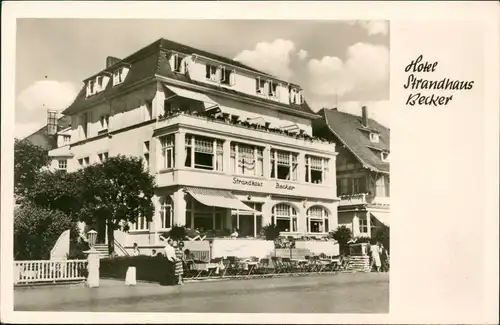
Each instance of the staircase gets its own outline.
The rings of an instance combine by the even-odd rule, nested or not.
[[[94,247],[100,254],[100,258],[108,258],[109,256],[108,249],[108,245],[106,244],[95,244]]]

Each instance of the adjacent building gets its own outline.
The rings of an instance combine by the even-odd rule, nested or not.
[[[177,224],[204,230],[228,230],[239,229],[240,237],[257,237],[264,226],[274,222],[281,230],[283,235],[298,237],[305,235],[321,237],[337,227],[337,209],[339,202],[336,193],[336,169],[338,165],[335,143],[313,135],[313,121],[322,118],[310,109],[304,97],[300,86],[257,70],[233,60],[164,39],[160,39],[124,59],[108,57],[105,68],[84,80],[84,85],[72,104],[61,113],[71,120],[72,126],[59,130],[59,147],[49,152],[53,159],[53,167],[72,171],[120,154],[143,157],[146,169],[155,177],[157,186],[154,199],[155,213],[152,223],[139,218],[128,234],[117,234],[116,238],[126,249],[136,242],[142,247],[152,247],[159,244],[161,235]],[[101,243],[106,243],[105,225],[96,225]]]
[[[383,224],[389,225],[390,197],[390,130],[372,119],[368,118],[368,108],[363,106],[361,116],[354,115],[333,109],[323,109],[318,112],[321,118],[313,121],[313,135],[333,140],[337,144],[336,149],[338,153],[336,161],[336,170],[337,194],[340,199],[338,211],[338,225],[344,225],[351,229],[354,236],[359,237],[365,236],[370,237],[374,234],[377,227]]]

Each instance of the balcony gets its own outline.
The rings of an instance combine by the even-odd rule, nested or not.
[[[340,200],[339,206],[347,206],[354,205],[369,204],[386,205],[390,205],[390,197],[374,196],[367,193],[358,193],[360,194],[342,195],[339,196]]]
[[[266,193],[264,194],[294,196],[332,200],[336,199],[334,185],[316,184],[258,177],[226,174],[222,172],[209,171],[198,169],[184,168],[182,169],[164,170],[159,172],[156,176],[156,183],[158,187],[172,186],[176,185],[223,189],[234,191]]]
[[[214,134],[230,134],[265,143],[277,143],[290,146],[297,148],[303,148],[309,151],[316,151],[326,153],[331,155],[335,154],[335,146],[334,142],[311,136],[302,132],[296,133],[286,131],[281,129],[271,128],[257,124],[253,124],[248,122],[234,121],[210,115],[200,115],[201,113],[175,112],[168,116],[160,116],[157,121],[155,129],[159,130],[177,125],[187,128],[208,131]]]

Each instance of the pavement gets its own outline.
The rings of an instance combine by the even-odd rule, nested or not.
[[[99,288],[89,288],[82,286],[60,286],[16,288],[14,292],[14,311],[71,311],[94,312],[170,312],[261,313],[389,313],[389,273],[347,273],[318,276],[269,278],[221,281],[206,281],[195,283],[188,283],[182,286],[162,286],[152,283],[139,283],[135,286],[126,286],[123,281],[101,279]]]

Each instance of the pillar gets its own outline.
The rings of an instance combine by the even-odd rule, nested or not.
[[[352,229],[353,235],[354,237],[358,237],[360,235],[359,228],[359,222],[358,213],[356,212],[354,212],[354,214],[352,222]]]
[[[230,142],[229,140],[225,140],[223,143],[223,170],[226,174],[227,173],[231,171],[230,164],[230,153],[231,155],[230,148]]]
[[[184,190],[181,187],[174,192],[173,197],[173,202],[174,206],[173,208],[174,212],[173,219],[173,225],[186,225],[186,203]]]
[[[150,233],[149,244],[152,245],[159,243],[159,236],[158,231],[161,227],[160,212],[161,207],[160,198],[158,195],[154,195],[152,199],[154,208],[154,212],[151,223],[149,228]]]
[[[297,221],[297,232],[305,234],[307,231],[307,213],[306,215],[307,210],[307,206],[305,201],[303,201],[298,203],[298,209],[297,214],[298,212]]]
[[[305,168],[306,160],[305,153],[301,152],[298,155],[297,159],[298,167],[297,165],[298,170],[297,171],[298,181],[303,182],[305,182],[306,178],[306,172]]]
[[[174,155],[175,159],[174,166],[176,169],[183,168],[185,163],[185,132],[181,132],[176,133],[175,136],[175,149],[174,147],[175,152]]]
[[[271,150],[270,146],[266,146],[263,152],[263,173],[265,178],[268,179],[269,179],[270,175],[270,168],[271,156],[270,150]]]
[[[100,273],[99,275],[100,258],[100,254],[95,248],[91,248],[91,249],[85,252],[86,253],[88,254],[87,259],[88,263],[87,268],[88,272],[87,279],[87,286],[91,288],[94,287],[99,287],[99,281]]]
[[[371,237],[371,215],[369,211],[366,211],[367,228],[368,233],[368,237],[372,238]]]

